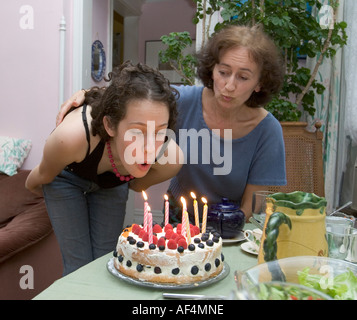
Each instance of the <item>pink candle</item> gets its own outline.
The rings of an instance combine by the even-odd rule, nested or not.
[[[168,197],[165,193],[164,197],[165,199],[165,227],[169,222],[169,204]]]
[[[142,191],[142,194],[145,201],[144,204],[144,218],[143,225],[144,231],[146,231],[147,233],[148,217],[148,204],[147,199],[148,199],[146,194],[145,191]]]
[[[207,200],[203,197],[201,198],[204,203],[203,210],[202,224],[202,228],[201,232],[204,233],[206,232],[207,216],[207,209],[208,211]]]
[[[151,212],[148,212],[148,242],[149,244],[153,243],[153,227],[152,218],[152,214]],[[148,210],[150,211],[150,209]]]
[[[186,234],[187,244],[189,245],[191,242],[191,237],[189,223],[188,213],[189,212],[185,211],[186,228]]]
[[[181,234],[185,236],[186,232],[186,217],[185,212],[187,211],[186,202],[185,198],[183,197],[180,198],[183,206],[182,211],[182,225]]]
[[[198,228],[199,226],[199,221],[198,204],[196,198],[196,196],[194,192],[192,192],[190,193],[192,198],[194,199],[193,204],[194,210],[195,224]]]

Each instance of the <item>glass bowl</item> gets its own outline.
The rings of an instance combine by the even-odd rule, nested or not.
[[[303,286],[304,290],[312,289],[317,290],[322,294],[321,298],[326,299],[350,299],[357,300],[357,265],[341,260],[324,257],[310,256],[301,256],[297,257],[291,257],[260,264],[243,272],[236,271],[236,282],[238,287],[238,291],[246,292],[248,297],[254,299],[261,299],[260,291],[262,282],[265,284],[273,282],[280,284],[286,287],[293,284]]]
[[[333,300],[330,296],[318,290],[301,285],[287,282],[271,281],[273,282],[267,282],[261,283],[257,285],[253,285],[249,286],[249,290],[240,291],[241,295],[237,294],[238,299],[243,296],[245,300]]]

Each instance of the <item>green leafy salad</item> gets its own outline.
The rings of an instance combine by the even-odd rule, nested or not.
[[[292,284],[288,284],[280,283],[282,284],[274,283],[260,283],[259,286],[259,292],[257,296],[259,300],[326,300],[318,294],[310,291],[306,288],[302,288],[301,286]]]
[[[298,272],[299,283],[307,287],[315,289],[324,293],[337,300],[357,300],[357,276],[350,270],[335,276],[329,276],[317,274],[309,274],[310,269],[308,267]]]
[[[257,295],[259,300],[325,300],[326,295],[337,300],[357,300],[357,276],[350,270],[335,276],[331,275],[315,274],[310,274],[310,268],[307,267],[301,271],[298,271],[298,276],[299,284],[283,283],[263,283],[259,284],[259,291]],[[309,289],[315,289],[310,291]],[[320,295],[319,293],[324,293]]]

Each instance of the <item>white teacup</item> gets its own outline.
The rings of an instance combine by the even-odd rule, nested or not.
[[[259,250],[260,245],[263,232],[261,229],[256,228],[256,229],[244,231],[244,236],[245,238],[250,244],[253,249],[258,252]]]

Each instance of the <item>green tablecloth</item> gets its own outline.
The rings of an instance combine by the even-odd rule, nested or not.
[[[156,289],[133,285],[115,277],[107,269],[107,262],[112,258],[112,252],[94,261],[72,273],[56,281],[48,288],[34,298],[36,300],[41,300],[84,299],[94,299],[145,300],[149,300],[162,299],[162,292],[168,292],[228,296],[232,290],[236,288],[234,280],[234,270],[245,270],[257,264],[257,256],[244,252],[240,247],[243,242],[236,242],[238,243],[224,244],[223,249],[223,253],[225,257],[225,261],[230,268],[230,272],[226,278],[207,287],[181,290],[172,290]],[[245,229],[252,229],[253,225],[247,224]]]

